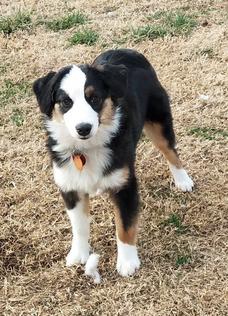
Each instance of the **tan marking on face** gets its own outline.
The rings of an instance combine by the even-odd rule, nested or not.
[[[146,122],[144,125],[144,130],[146,135],[152,140],[154,144],[162,153],[168,161],[170,163],[175,166],[179,169],[183,167],[182,166],[181,162],[178,157],[176,152],[171,148],[169,146],[168,142],[163,135],[162,130],[162,125],[158,123],[152,123]]]
[[[100,115],[100,120],[101,124],[108,125],[110,125],[111,124],[113,119],[114,113],[113,103],[110,97],[108,98],[106,98],[103,103],[103,107],[101,112]]]
[[[85,92],[86,97],[89,97],[87,98],[92,97],[90,96],[94,93],[95,89],[94,87],[90,85],[91,86],[86,87]]]
[[[58,122],[62,122],[63,120],[63,115],[60,110],[60,106],[59,104],[55,104],[52,114],[52,120]]]
[[[116,231],[118,239],[122,241],[124,243],[126,243],[130,245],[135,245],[137,241],[138,223],[138,218],[136,218],[130,227],[126,230],[125,231],[120,213],[121,212],[117,209],[115,209],[115,215]]]

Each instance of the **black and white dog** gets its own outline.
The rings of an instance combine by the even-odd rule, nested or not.
[[[35,81],[33,88],[36,95],[41,112],[45,115],[45,125],[48,136],[48,146],[53,162],[54,179],[61,191],[71,223],[73,235],[72,246],[66,260],[68,266],[78,263],[85,264],[89,256],[89,214],[88,207],[89,195],[99,192],[109,192],[116,206],[115,213],[118,251],[117,270],[123,276],[132,275],[140,265],[136,245],[139,202],[134,164],[136,147],[143,129],[167,160],[176,186],[184,191],[191,191],[193,187],[193,182],[182,166],[175,149],[175,137],[173,129],[169,99],[166,92],[159,82],[155,72],[148,60],[141,54],[133,50],[125,49],[110,50],[98,56],[91,65],[73,65],[63,68],[57,72],[51,72],[45,76]]]

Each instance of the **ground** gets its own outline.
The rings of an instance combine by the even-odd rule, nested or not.
[[[20,0],[14,1],[5,0],[0,3],[1,14],[0,21],[0,124],[1,146],[0,169],[1,192],[0,203],[1,216],[0,249],[0,315],[154,315],[159,316],[180,315],[227,315],[228,303],[227,280],[228,244],[227,197],[227,118],[228,76],[227,9],[225,1],[197,0],[101,1]],[[58,189],[54,184],[49,158],[45,146],[45,136],[38,107],[31,91],[31,84],[38,77],[71,63],[90,63],[95,56],[107,48],[130,47],[144,53],[154,66],[162,83],[170,95],[179,152],[184,165],[196,183],[193,193],[183,193],[174,188],[164,159],[144,135],[138,146],[136,167],[141,197],[141,218],[138,244],[142,267],[132,278],[121,278],[115,270],[116,254],[115,232],[112,205],[107,196],[91,199],[92,228],[91,241],[93,248],[100,256],[99,268],[102,278],[101,285],[95,285],[90,278],[85,276],[83,267],[77,266],[69,268],[65,267],[65,258],[70,246],[71,236],[70,227]]]

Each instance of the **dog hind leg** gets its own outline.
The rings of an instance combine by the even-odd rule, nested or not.
[[[156,147],[157,147],[167,160],[169,165],[170,170],[173,176],[176,187],[184,191],[192,191],[194,185],[192,180],[184,169],[176,151],[175,146],[175,134],[173,129],[172,118],[168,97],[165,92],[158,97],[150,99],[151,105],[149,109],[144,127],[145,134],[150,138]]]

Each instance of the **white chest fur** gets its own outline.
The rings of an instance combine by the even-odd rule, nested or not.
[[[65,192],[74,190],[90,194],[94,194],[98,191],[104,191],[108,189],[117,189],[121,187],[127,180],[128,175],[126,168],[117,169],[106,176],[103,176],[103,171],[106,166],[107,168],[110,162],[111,149],[104,147],[98,148],[85,153],[86,159],[86,163],[81,171],[76,168],[72,158],[68,163],[61,167],[58,167],[55,163],[53,164],[54,178],[57,185]]]

